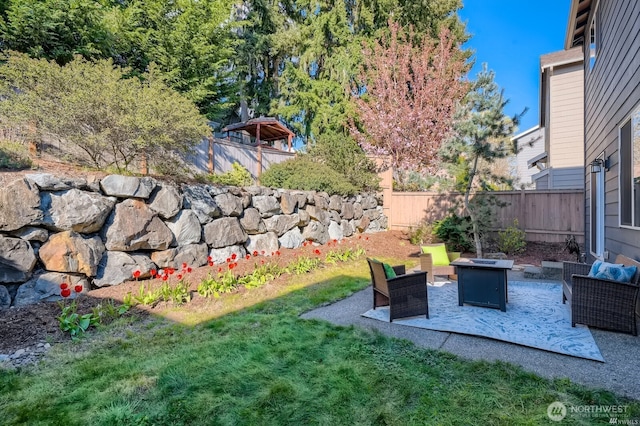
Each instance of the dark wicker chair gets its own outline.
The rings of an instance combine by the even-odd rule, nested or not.
[[[638,270],[630,283],[588,277],[591,265],[573,262],[563,262],[563,303],[568,301],[571,307],[572,326],[579,324],[637,335],[636,314],[638,301],[640,270],[640,263],[622,255],[618,255],[614,263],[629,266],[633,265],[637,266]]]
[[[396,318],[424,315],[428,318],[427,276],[426,272],[421,272],[406,274],[406,270],[404,265],[392,266],[397,275],[395,278],[387,279],[382,263],[376,260],[367,258],[370,270],[373,288],[373,307],[374,309],[380,306],[389,306],[390,312],[390,321]]]

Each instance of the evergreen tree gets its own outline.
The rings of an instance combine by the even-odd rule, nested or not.
[[[470,203],[470,193],[477,188],[485,190],[489,189],[488,182],[504,180],[504,177],[493,174],[490,167],[484,168],[479,167],[481,161],[490,164],[513,153],[514,147],[510,140],[523,113],[512,117],[504,115],[504,109],[508,101],[504,99],[503,92],[494,81],[494,73],[484,64],[471,90],[460,105],[455,116],[453,136],[443,145],[440,156],[448,165],[452,175],[457,176],[459,188],[464,194],[464,208],[471,221],[477,257],[483,257],[481,233],[483,219],[481,203]]]

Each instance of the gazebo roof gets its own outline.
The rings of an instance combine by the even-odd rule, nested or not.
[[[261,117],[259,118],[252,119],[245,122],[235,123],[227,126],[222,129],[223,132],[240,131],[245,131],[260,141],[270,141],[283,139],[288,140],[294,136],[294,133],[276,119],[272,117]],[[258,128],[259,130],[259,137],[258,134]]]

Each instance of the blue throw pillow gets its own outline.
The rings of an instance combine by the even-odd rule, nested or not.
[[[599,267],[598,271],[595,275],[596,278],[601,279],[607,279],[627,283],[631,281],[635,274],[637,270],[637,266],[628,266],[612,264],[608,264],[604,263]]]
[[[601,260],[596,260],[592,265],[592,266],[588,274],[589,277],[595,277],[600,267],[603,263]]]

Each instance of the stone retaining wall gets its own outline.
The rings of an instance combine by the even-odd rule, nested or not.
[[[234,253],[241,258],[255,250],[269,255],[281,247],[297,248],[307,241],[323,244],[334,239],[341,239],[359,232],[375,232],[387,229],[387,220],[382,211],[381,200],[372,194],[344,197],[309,191],[274,190],[262,187],[219,187],[207,185],[185,185],[181,187],[147,178],[110,175],[101,180],[67,179],[47,174],[30,174],[0,189],[0,309],[43,301],[59,300],[59,283],[82,284],[86,289],[119,284],[131,278],[133,271],[141,270],[141,277],[149,276],[149,270],[167,267],[179,268],[184,261],[193,266],[205,266],[209,255],[217,263],[222,263]]]

